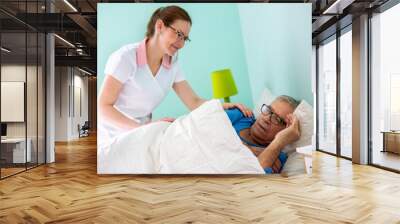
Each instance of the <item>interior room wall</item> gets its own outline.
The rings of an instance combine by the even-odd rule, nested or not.
[[[56,84],[55,93],[55,124],[56,126],[55,141],[67,141],[79,138],[78,127],[78,123],[81,127],[88,118],[88,77],[83,75],[80,71],[75,68],[69,67],[56,67],[55,72],[55,86]],[[81,107],[81,114],[79,108],[79,107]]]
[[[88,77],[86,76],[82,76],[82,73],[78,70],[74,68],[74,93],[73,91],[74,96],[72,96],[74,100],[73,105],[72,124],[71,135],[75,138],[79,137],[78,126],[78,125],[82,126],[85,122],[86,121],[88,121]]]
[[[206,99],[212,98],[210,74],[214,69],[231,68],[239,91],[238,95],[231,97],[231,102],[241,102],[252,108],[265,85],[276,95],[283,94],[291,95],[298,99],[305,99],[312,105],[314,101],[311,83],[311,22],[311,4],[239,4],[177,4],[185,9],[190,15],[193,22],[190,34],[192,41],[179,51],[179,63],[188,81],[198,95]],[[147,23],[152,13],[159,7],[172,4],[111,4],[103,3],[98,5],[98,75],[98,91],[100,91],[105,74],[103,74],[105,65],[110,54],[124,45],[140,41],[144,38]],[[188,111],[172,90],[162,103],[155,111],[153,115],[155,119],[166,116],[176,117],[184,114]]]
[[[27,66],[18,64],[3,64],[1,67],[1,81],[10,82],[24,82],[26,85],[26,114],[27,118],[25,122],[7,122],[7,138],[25,138],[25,134],[30,141],[29,142],[31,151],[29,155],[33,156],[31,161],[35,163],[38,158],[40,163],[44,162],[44,140],[44,123],[42,117],[44,104],[42,66],[30,65]],[[1,108],[1,110],[7,110],[7,108]],[[36,154],[39,153],[39,156]]]
[[[29,111],[36,111],[37,107],[37,100],[36,85],[37,81],[36,78],[33,78],[29,75],[33,74],[36,74],[36,66],[29,66],[25,67],[25,65],[11,64],[5,64],[1,66],[1,81],[19,81],[27,83],[27,107],[31,107]],[[7,122],[7,137],[25,137],[25,122]],[[36,129],[37,113],[27,113],[27,119],[28,123],[27,127],[28,133],[35,133],[36,137]],[[25,81],[25,76],[27,70],[29,76],[28,77],[28,82]],[[2,110],[6,110],[8,108],[2,108]]]
[[[256,3],[252,4],[238,4],[242,34],[252,94],[255,103],[265,86],[275,95],[290,95],[297,99],[305,99],[308,103],[313,104],[314,100],[312,91],[311,70],[311,39],[311,4],[269,4],[261,8],[259,4]]]
[[[55,141],[68,141],[68,117],[70,116],[69,105],[69,99],[70,101],[69,92],[69,87],[70,79],[68,67],[55,67]]]
[[[187,43],[185,47],[179,51],[179,63],[184,73],[187,80],[198,95],[206,99],[212,99],[212,93],[210,73],[215,70],[226,68],[231,68],[238,90],[238,95],[231,97],[231,102],[241,102],[251,107],[253,106],[247,67],[240,26],[238,10],[236,4],[175,4],[184,8],[191,16],[193,23],[190,34],[191,42]],[[98,90],[100,90],[104,77],[104,68],[109,55],[123,45],[140,41],[144,38],[147,23],[152,14],[157,8],[167,4],[98,4]],[[162,103],[156,110],[152,116],[157,119],[161,117],[168,116],[176,117],[189,112],[172,90]]]

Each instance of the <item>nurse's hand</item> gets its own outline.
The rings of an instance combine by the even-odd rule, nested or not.
[[[165,117],[158,120],[152,122],[161,122],[159,121],[172,122],[170,123],[174,122],[175,118],[167,117]]]
[[[239,103],[223,103],[222,105],[225,111],[227,109],[237,108],[245,115],[243,116],[249,117],[253,116],[253,114],[252,110],[251,110],[244,105]]]

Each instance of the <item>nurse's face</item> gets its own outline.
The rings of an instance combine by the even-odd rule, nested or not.
[[[188,38],[190,32],[191,26],[189,22],[182,20],[175,20],[172,24],[168,26],[163,23],[160,21],[162,23],[159,36],[160,44],[160,46],[164,52],[164,53],[169,55],[170,56],[174,56],[177,51],[183,47],[184,47],[185,43],[185,39]]]

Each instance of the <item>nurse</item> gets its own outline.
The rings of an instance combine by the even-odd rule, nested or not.
[[[189,34],[192,23],[191,18],[185,10],[177,6],[170,6],[157,9],[148,22],[146,36],[144,40],[138,43],[125,45],[110,55],[105,68],[105,80],[99,96],[99,143],[106,143],[116,135],[141,126],[151,122],[152,111],[159,105],[170,90],[172,88],[189,110],[194,110],[206,101],[199,97],[193,90],[185,78],[177,62],[178,61],[177,52],[184,47],[186,43],[190,41]],[[247,116],[251,116],[252,112],[242,104],[234,103],[224,103],[223,106],[226,109],[237,107]],[[174,118],[163,118],[162,121],[167,121],[172,122]]]

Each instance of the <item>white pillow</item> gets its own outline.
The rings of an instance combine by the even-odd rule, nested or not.
[[[284,148],[284,151],[291,150],[293,150],[299,147],[307,146],[312,144],[312,139],[314,130],[313,107],[304,100],[302,100],[300,104],[297,107],[294,112],[294,115],[299,119],[300,129],[300,139]]]
[[[262,92],[260,96],[254,106],[253,111],[255,117],[257,118],[260,114],[260,109],[263,104],[267,104],[267,105],[271,104],[275,97],[268,88],[265,87]]]

